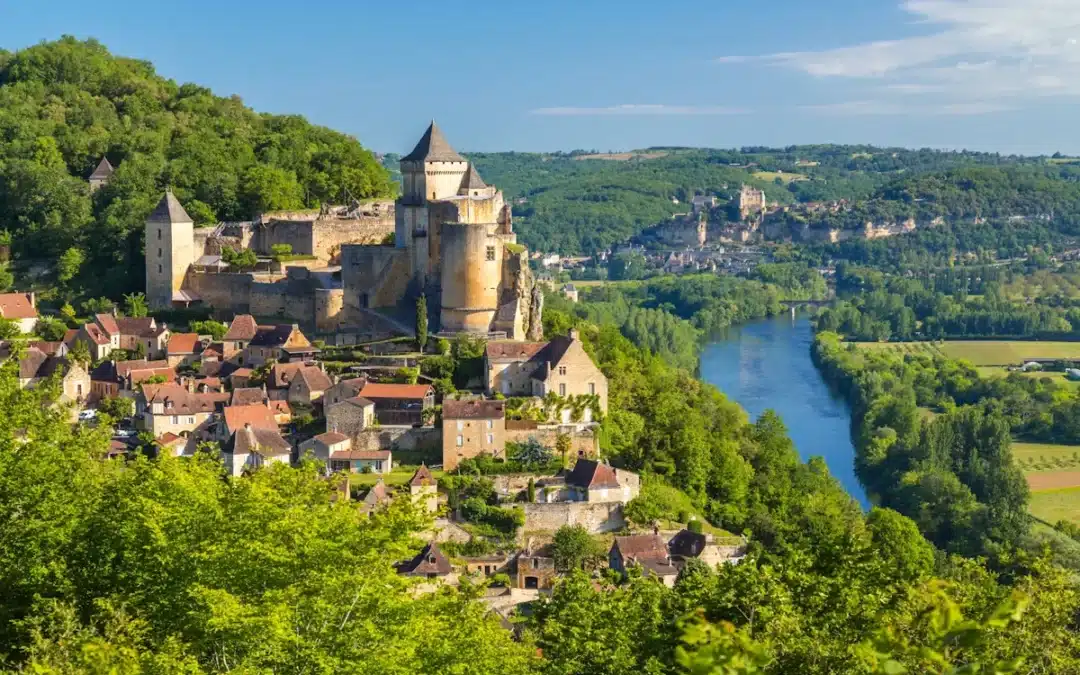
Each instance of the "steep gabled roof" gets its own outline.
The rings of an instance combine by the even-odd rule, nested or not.
[[[409,154],[403,157],[401,161],[445,162],[463,162],[467,161],[451,147],[433,120],[418,143]]]
[[[246,454],[255,453],[264,457],[286,455],[291,454],[291,447],[287,441],[281,437],[277,429],[256,428],[252,426],[239,429],[233,434],[229,448],[232,454]]]
[[[106,180],[113,174],[114,168],[105,156],[103,156],[94,171],[89,177],[89,180]]]
[[[262,388],[234,388],[231,395],[230,406],[265,405],[266,393]]]
[[[278,427],[272,411],[266,405],[245,405],[243,406],[228,406],[224,408],[224,415],[227,429],[231,432],[235,432],[249,425],[253,428],[277,431]]]
[[[484,189],[488,186],[479,175],[474,165],[471,162],[463,178],[459,189],[464,191]]]
[[[190,223],[194,222],[171,191],[167,191],[147,220],[150,222],[167,223]]]
[[[624,559],[633,559],[639,561],[646,559],[654,559],[666,560],[668,556],[668,549],[662,537],[657,534],[636,534],[638,535],[620,536],[615,537],[613,545],[622,555]]]
[[[621,487],[611,466],[593,460],[579,459],[570,473],[566,477],[567,484],[589,489],[616,489]]]
[[[279,324],[271,326],[258,326],[255,336],[251,340],[252,346],[267,347],[283,347],[287,342],[293,333],[295,326],[288,324]]]
[[[0,317],[8,319],[21,319],[34,318],[38,317],[38,313],[31,299],[31,294],[21,293],[4,293],[0,295]]]
[[[167,344],[167,353],[171,355],[194,354],[199,341],[197,333],[173,333],[170,337]]]
[[[223,338],[226,341],[248,341],[254,338],[258,331],[258,327],[253,316],[245,314],[235,316]]]
[[[414,558],[401,566],[401,573],[412,576],[426,576],[431,575],[444,576],[452,573],[452,566],[448,558],[441,552],[436,543],[431,542]]]
[[[436,485],[436,482],[426,465],[427,464],[422,464],[417,470],[409,481],[409,485],[413,487],[432,486]]]
[[[333,385],[331,379],[317,366],[305,366],[298,371],[297,377],[303,380],[308,388],[310,392],[324,392]]]
[[[508,361],[527,361],[539,355],[549,343],[545,342],[502,341],[488,341],[485,347],[486,355],[489,361],[495,362]]]

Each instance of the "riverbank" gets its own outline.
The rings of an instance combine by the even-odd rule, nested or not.
[[[718,388],[755,418],[768,409],[776,411],[783,421],[802,459],[819,456],[825,460],[830,472],[865,509],[870,502],[854,471],[855,450],[851,438],[851,413],[845,401],[833,394],[811,360],[813,330],[809,319],[800,315],[793,319],[786,315],[752,321],[720,331],[701,351],[700,378]]]

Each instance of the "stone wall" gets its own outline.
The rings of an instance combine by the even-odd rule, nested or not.
[[[379,216],[362,216],[354,218],[325,217],[314,214],[309,217],[293,219],[270,217],[256,227],[252,245],[258,253],[269,254],[274,245],[286,244],[292,247],[293,253],[301,255],[314,255],[324,264],[336,259],[343,244],[380,244],[394,229],[394,213],[392,209]]]
[[[314,296],[315,326],[317,331],[334,332],[345,319],[344,308],[344,289],[316,289]]]
[[[508,442],[522,443],[534,436],[543,446],[554,448],[559,435],[564,434],[569,435],[571,439],[571,456],[598,457],[598,440],[592,427],[580,428],[575,426],[539,425],[532,423],[517,421],[507,421],[505,439]]]
[[[347,312],[351,307],[362,308],[396,307],[405,297],[410,277],[408,255],[407,250],[388,246],[374,246],[346,245],[341,248],[343,286],[345,294],[344,305]]]
[[[556,531],[560,526],[580,524],[593,534],[620,530],[628,526],[623,513],[623,505],[619,503],[596,503],[574,502],[572,503],[536,504],[524,504],[526,522],[524,527],[525,531]]]
[[[382,449],[403,450],[426,450],[441,453],[441,429],[433,427],[383,426],[362,430],[353,440],[353,450],[378,450]]]
[[[229,310],[239,313],[249,313],[251,299],[252,275],[245,273],[209,273],[192,270],[188,273],[186,286],[201,297],[204,303],[218,309]]]

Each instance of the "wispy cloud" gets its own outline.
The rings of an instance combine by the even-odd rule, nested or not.
[[[843,78],[866,83],[867,93],[886,110],[890,105],[911,107],[900,95],[933,98],[939,106],[953,106],[948,114],[976,114],[1013,106],[1001,102],[1033,97],[1080,97],[1080,0],[904,0],[899,6],[911,15],[913,23],[926,27],[925,33],[916,37],[870,42],[826,50],[789,52],[750,57],[726,56],[716,60],[723,63],[765,62],[797,70],[818,78]],[[866,102],[836,104],[855,109]]]
[[[885,100],[859,100],[819,105],[803,105],[800,109],[809,112],[834,115],[867,116],[961,116],[989,114],[1014,109],[1013,105],[1002,103],[976,102],[964,103],[909,103]]]
[[[530,114],[548,116],[658,116],[665,115],[669,116],[708,115],[735,115],[749,113],[746,109],[722,106],[698,106],[655,104],[621,104],[612,106],[592,107],[546,107],[532,110]]]

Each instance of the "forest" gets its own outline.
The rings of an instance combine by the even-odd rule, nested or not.
[[[108,296],[115,299],[143,286],[143,230],[145,218],[170,186],[198,226],[247,219],[264,210],[301,208],[371,197],[393,197],[397,188],[386,171],[355,138],[306,122],[302,117],[260,114],[245,106],[238,97],[221,97],[196,84],[178,84],[157,74],[150,63],[112,55],[98,42],[67,37],[12,53],[0,51],[0,218],[16,262],[54,268],[61,282],[85,292],[86,297]],[[86,180],[103,156],[117,169],[106,186],[92,194]]]

